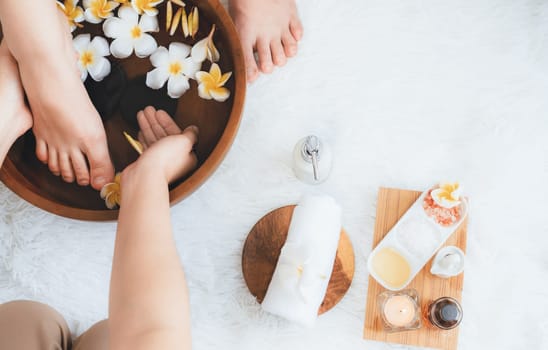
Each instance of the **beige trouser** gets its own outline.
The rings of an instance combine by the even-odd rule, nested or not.
[[[61,315],[49,306],[40,303],[29,301],[15,301],[0,305],[0,350],[104,350],[108,349],[108,331],[107,320],[97,323],[73,342],[67,324]]]

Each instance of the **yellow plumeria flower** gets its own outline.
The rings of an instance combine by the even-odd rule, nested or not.
[[[106,207],[110,209],[113,209],[120,205],[121,197],[121,174],[117,173],[115,177],[114,182],[104,185],[100,192],[101,198],[105,200]]]
[[[209,73],[202,71],[196,73],[196,79],[199,84],[198,88],[199,96],[204,99],[213,99],[219,102],[223,102],[227,100],[230,95],[230,91],[223,85],[228,81],[232,74],[232,72],[222,74],[219,67],[215,62],[211,66]]]
[[[83,27],[79,23],[83,22],[85,18],[84,15],[84,10],[79,6],[77,6],[79,0],[65,0],[64,3],[58,2],[57,3],[58,6],[65,15],[69,23],[71,29],[71,33],[73,31],[78,27]]]
[[[452,208],[460,204],[460,196],[462,191],[460,186],[458,182],[452,183],[445,183],[440,183],[439,188],[433,190],[431,194],[434,201],[437,204],[445,208]]]
[[[115,1],[121,5],[126,6],[124,5],[128,5],[130,4],[130,0],[113,0]]]
[[[163,0],[131,0],[131,4],[135,11],[140,15],[144,13],[150,16],[156,16],[158,13],[158,9],[155,7],[163,2]]]
[[[91,23],[95,24],[100,23],[105,19],[109,18],[113,16],[113,11],[121,4],[115,1],[101,0],[84,0],[83,2],[85,9],[84,15],[86,20]]]

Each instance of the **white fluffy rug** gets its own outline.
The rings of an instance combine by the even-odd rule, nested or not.
[[[365,262],[371,248],[378,186],[423,189],[441,179],[459,179],[472,201],[463,302],[465,313],[458,345],[462,349],[548,349],[548,340],[548,80],[548,3],[544,1],[482,0],[434,1],[302,0],[299,5],[306,32],[298,55],[284,68],[250,86],[243,123],[234,146],[219,170],[197,193],[172,209],[177,243],[186,271],[191,294],[194,345],[198,349],[387,349],[393,346],[362,340],[367,277]],[[269,210],[295,201],[305,192],[319,190],[335,196],[344,207],[343,220],[354,245],[357,261],[355,278],[349,293],[336,308],[320,318],[314,330],[304,330],[262,312],[249,294],[241,277],[240,256],[243,242],[253,223]],[[23,298],[43,301],[59,309],[77,334],[107,315],[107,298],[115,225],[72,221],[54,216],[28,205],[0,184],[0,302]],[[290,152],[298,139],[314,131],[333,147],[336,164],[327,183],[313,188],[297,181],[292,174]]]

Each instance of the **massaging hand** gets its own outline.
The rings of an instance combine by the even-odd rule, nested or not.
[[[150,106],[137,114],[137,119],[141,130],[138,137],[145,150],[138,162],[146,163],[151,167],[164,170],[164,174],[167,181],[170,182],[180,177],[194,169],[197,163],[197,159],[193,149],[194,144],[198,141],[198,135],[199,129],[195,126],[189,126],[183,132],[167,113],[161,110],[156,110]]]

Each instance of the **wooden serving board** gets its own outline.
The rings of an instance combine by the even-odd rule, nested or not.
[[[406,288],[413,288],[418,291],[422,313],[422,325],[420,329],[402,332],[390,333],[385,331],[378,309],[377,295],[385,290],[379,283],[370,276],[369,277],[364,330],[364,338],[371,340],[449,350],[457,349],[459,327],[447,331],[438,329],[431,325],[427,318],[428,305],[434,300],[443,296],[449,296],[461,301],[464,272],[457,276],[445,279],[430,274],[432,259],[431,259]],[[406,211],[420,196],[421,192],[396,189],[380,188],[378,195],[376,221],[373,242],[373,248],[377,245]],[[443,246],[454,245],[459,247],[465,252],[466,248],[467,228],[467,218],[456,231],[449,238]]]
[[[252,295],[256,297],[257,302],[262,303],[274,272],[282,248],[286,240],[295,204],[277,209],[267,214],[256,223],[249,234],[244,245],[242,256],[242,268],[245,281]],[[343,298],[350,286],[354,275],[354,254],[351,242],[346,232],[342,229],[334,265],[324,300],[320,306],[318,314],[322,314],[332,308]]]

